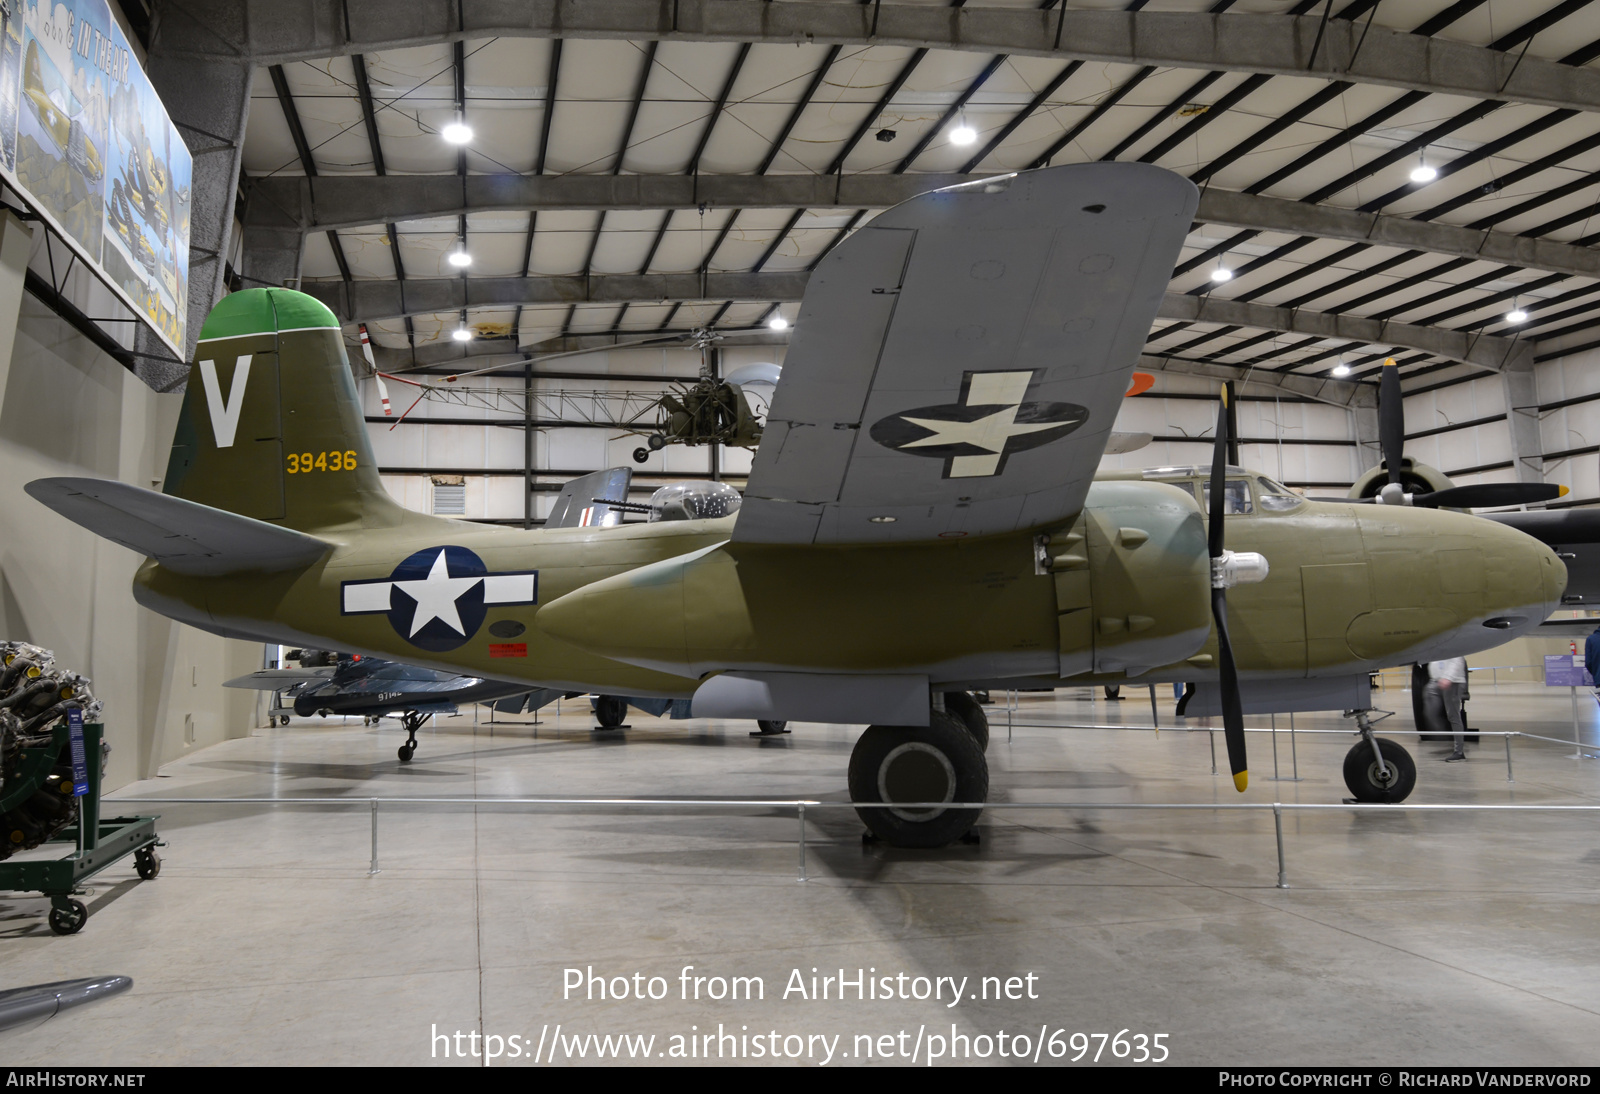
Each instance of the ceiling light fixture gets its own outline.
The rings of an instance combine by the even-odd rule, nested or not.
[[[468,328],[463,326],[455,329],[452,333],[452,337],[455,341],[462,342],[470,341],[473,337],[473,332]]]
[[[471,265],[472,261],[471,255],[463,249],[458,249],[449,253],[448,258],[449,264],[457,268],[465,268]]]
[[[790,325],[786,318],[780,314],[775,314],[768,320],[767,325],[771,330],[778,331],[786,330]]]
[[[1508,323],[1519,324],[1526,322],[1529,317],[1527,312],[1521,308],[1514,297],[1513,309],[1506,314],[1504,318]]]
[[[469,143],[473,138],[473,130],[459,118],[442,128],[440,134],[444,140],[450,143],[459,145]]]
[[[1222,283],[1233,279],[1233,271],[1220,263],[1211,275],[1211,280],[1216,283]]]
[[[1434,181],[1438,176],[1438,170],[1426,162],[1425,153],[1419,152],[1419,163],[1411,172],[1409,177],[1412,182],[1422,184]]]
[[[959,146],[967,146],[973,144],[977,139],[978,133],[968,124],[962,109],[959,116],[958,126],[949,134],[949,139],[952,144]]]
[[[1348,375],[1352,369],[1341,359],[1333,368],[1331,372],[1333,376],[1342,378]]]

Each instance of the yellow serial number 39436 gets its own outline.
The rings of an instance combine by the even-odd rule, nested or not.
[[[291,474],[318,471],[329,471],[354,470],[357,466],[357,454],[353,449],[341,452],[337,451],[314,453],[310,452],[290,453],[287,457],[287,472]]]

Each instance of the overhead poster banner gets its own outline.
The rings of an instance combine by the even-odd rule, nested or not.
[[[0,0],[0,173],[130,307],[182,358],[186,326],[192,157],[103,0]]]

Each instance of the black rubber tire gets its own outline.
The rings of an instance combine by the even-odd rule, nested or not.
[[[409,762],[412,758],[414,754],[414,747],[408,744],[402,744],[397,751],[398,758],[402,762]]]
[[[281,726],[285,726],[289,725],[290,719],[288,715],[281,715],[279,719],[279,723]]]
[[[944,695],[946,711],[959,719],[977,741],[981,749],[986,751],[989,741],[989,724],[985,713],[976,699],[968,692],[949,692]]]
[[[162,863],[159,855],[152,846],[135,851],[135,862],[136,870],[140,878],[144,880],[152,880],[159,876]]]
[[[1386,763],[1390,767],[1393,777],[1389,785],[1378,782],[1377,765],[1370,746],[1364,741],[1358,741],[1346,755],[1343,766],[1344,779],[1354,798],[1359,801],[1392,804],[1404,801],[1414,789],[1416,781],[1416,768],[1414,760],[1402,746],[1389,739],[1375,738]]]
[[[646,463],[650,457],[650,453],[648,449],[641,447],[633,450],[632,457],[634,462],[640,464]]]
[[[649,435],[646,441],[648,448],[653,451],[659,450],[665,447],[667,442],[665,437],[658,435]]]
[[[927,727],[869,726],[856,743],[850,760],[848,782],[853,802],[908,801],[985,801],[989,789],[986,756],[964,724],[952,714],[934,711]],[[981,809],[917,811],[924,816],[887,808],[869,808],[856,811],[872,834],[895,847],[932,848],[945,846],[966,834],[979,820]]]
[[[74,899],[69,901],[69,910],[65,911],[53,907],[49,914],[48,921],[51,932],[58,935],[70,935],[79,932],[88,920],[88,911],[80,901]]]
[[[595,699],[594,713],[601,729],[612,729],[621,726],[626,718],[628,704],[624,698],[615,696],[601,695]]]
[[[779,735],[786,732],[787,720],[757,720],[757,725],[761,736]]]

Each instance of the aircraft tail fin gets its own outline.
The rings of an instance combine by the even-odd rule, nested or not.
[[[627,501],[632,472],[631,468],[621,466],[591,473],[572,480],[565,484],[551,508],[544,525],[546,529],[577,527],[611,526],[621,522],[622,512],[609,503]]]
[[[287,288],[248,289],[222,298],[212,310],[200,334],[163,488],[166,494],[259,521],[310,532],[327,529],[389,526],[411,517],[383,490],[336,317],[316,299]]]

